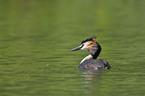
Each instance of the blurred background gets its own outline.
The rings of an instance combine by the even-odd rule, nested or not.
[[[0,92],[1,96],[72,96],[118,96],[136,96],[145,94],[145,71],[144,69],[145,65],[144,61],[145,49],[145,43],[144,45],[145,37],[145,0],[0,0]],[[102,52],[98,58],[104,59],[109,62],[112,67],[111,70],[102,71],[96,74],[79,71],[77,67],[82,59],[90,53],[83,51],[78,51],[70,53],[68,51],[73,48],[78,46],[82,40],[96,35],[96,38],[103,48]]]

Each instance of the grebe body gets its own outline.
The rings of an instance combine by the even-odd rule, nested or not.
[[[102,69],[106,70],[111,68],[111,65],[110,67],[109,63],[102,59],[89,59],[87,60],[86,60],[79,65],[78,68],[80,70],[89,70],[87,69],[95,70]]]
[[[81,61],[79,67],[78,65],[78,69],[83,70],[95,70],[102,69],[107,70],[105,69],[110,69],[111,67],[109,63],[102,59],[97,59],[97,58],[99,55],[102,49],[102,48],[98,42],[96,41],[95,37],[90,37],[92,38],[89,38],[85,40],[82,41],[81,45],[75,48],[70,50],[69,52],[79,50],[87,50],[91,53],[87,56]]]

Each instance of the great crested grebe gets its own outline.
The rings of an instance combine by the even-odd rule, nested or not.
[[[85,40],[82,41],[81,45],[75,48],[70,50],[69,52],[79,50],[87,50],[91,53],[87,56],[81,61],[79,67],[78,65],[78,69],[83,70],[91,70],[106,69],[110,69],[111,67],[109,64],[109,63],[102,59],[97,59],[97,57],[98,57],[100,53],[102,48],[101,48],[100,44],[96,41],[96,37],[93,37],[89,38]]]

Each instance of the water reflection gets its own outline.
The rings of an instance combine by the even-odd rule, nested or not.
[[[84,73],[80,76],[84,77],[84,81],[80,82],[84,84],[83,88],[84,87],[92,87],[94,81],[97,82],[100,72],[99,70],[97,71],[86,71],[81,73]]]
[[[100,76],[101,72],[102,71],[97,70],[99,71],[83,71],[81,75],[82,78],[83,76],[83,80],[80,82],[84,85],[81,86],[84,88],[84,93],[90,96],[91,95],[95,94],[96,96],[98,93],[98,86],[99,88],[98,84],[99,82],[98,83],[99,79]]]

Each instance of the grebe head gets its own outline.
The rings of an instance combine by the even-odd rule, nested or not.
[[[89,38],[85,40],[82,41],[80,46],[77,47],[70,50],[69,52],[79,50],[89,50],[90,46],[94,45],[92,44],[95,43],[96,39],[95,41],[95,37],[90,37],[92,38]]]
[[[69,52],[79,50],[88,50],[89,51],[91,56],[92,56],[93,59],[96,59],[99,55],[101,51],[101,47],[97,41],[96,42],[96,37],[93,37],[89,38],[85,40],[82,41],[80,46],[79,46],[75,48],[70,50]]]

